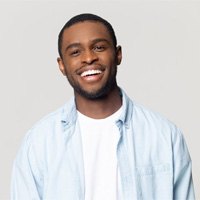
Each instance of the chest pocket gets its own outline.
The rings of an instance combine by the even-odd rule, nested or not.
[[[173,199],[173,186],[172,171],[169,164],[160,164],[158,165],[153,165],[137,167],[136,170],[137,182],[139,195],[140,199],[145,200],[168,200]]]

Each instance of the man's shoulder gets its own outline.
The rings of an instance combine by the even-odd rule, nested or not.
[[[138,124],[149,127],[154,129],[161,130],[168,130],[170,129],[171,131],[177,129],[177,127],[174,122],[173,122],[166,117],[162,114],[147,107],[134,101],[133,102],[133,116],[132,118],[135,122],[136,120]]]
[[[153,111],[150,109],[140,104],[134,102],[132,120],[133,128],[135,135],[135,137],[141,139],[139,140],[145,142],[145,139],[148,144],[153,144],[156,149],[159,145],[159,148],[169,147],[175,145],[175,144],[179,144],[184,141],[184,137],[182,132],[180,128],[173,122],[171,121],[166,117],[158,112]]]
[[[42,118],[37,122],[28,130],[23,139],[19,153],[17,159],[22,159],[20,158],[23,154],[23,152],[29,152],[31,158],[31,155],[35,155],[42,160],[45,157],[47,149],[51,154],[53,153],[52,148],[54,146],[60,146],[62,143],[64,136],[62,129],[62,120],[67,111],[68,103],[67,103],[62,106],[54,111],[48,114]]]
[[[31,129],[32,129],[32,130],[37,128],[40,127],[50,126],[56,123],[56,122],[61,120],[62,113],[64,112],[65,106],[64,104],[63,106],[62,106],[51,112],[42,117],[42,118],[33,125]]]
[[[143,128],[147,128],[160,130],[175,129],[177,128],[175,124],[162,114],[151,109],[137,102],[133,99],[126,95],[126,93],[122,90],[121,90],[123,94],[124,98],[126,116],[129,117],[131,114],[131,118],[135,127]]]
[[[46,135],[46,134],[50,135],[51,133],[55,133],[56,130],[59,130],[59,127],[61,127],[63,122],[67,117],[68,119],[70,114],[69,112],[71,111],[69,111],[72,106],[71,103],[72,102],[70,99],[69,101],[55,110],[51,112],[43,117],[32,126],[28,131],[28,135],[32,135],[41,137],[42,135]]]

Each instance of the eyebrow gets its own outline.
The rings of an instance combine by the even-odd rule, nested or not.
[[[93,44],[100,42],[105,42],[109,44],[110,44],[110,41],[104,38],[98,38],[93,40],[92,39],[92,43],[95,43]]]
[[[109,44],[110,44],[112,43],[108,40],[103,38],[98,38],[90,41],[92,42],[90,43],[95,44],[99,42],[105,42]],[[75,43],[69,44],[65,49],[65,53],[68,49],[73,48],[80,47],[81,45],[81,43],[77,42]]]
[[[65,49],[65,51],[66,53],[68,49],[77,47],[81,46],[80,43],[76,42],[78,43],[73,43],[68,45]]]

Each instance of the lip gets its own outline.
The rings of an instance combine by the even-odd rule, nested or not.
[[[92,70],[99,70],[104,71],[105,69],[105,67],[101,65],[88,65],[83,67],[82,67],[76,70],[76,72],[79,76],[80,75],[85,71]]]
[[[86,82],[90,83],[95,82],[96,82],[100,81],[103,76],[103,71],[101,74],[97,74],[88,76],[85,76],[81,77],[83,81],[84,80]]]
[[[81,69],[77,70],[77,74],[79,75],[81,79],[85,81],[90,83],[92,82],[96,82],[100,80],[103,76],[105,69],[106,68],[101,65],[89,65],[91,66],[87,66],[80,68]]]
[[[85,72],[81,73],[81,77],[91,76],[96,75],[103,73],[102,70],[86,70],[88,71],[83,71]]]

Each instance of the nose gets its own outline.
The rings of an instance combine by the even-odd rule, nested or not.
[[[98,58],[98,57],[95,52],[91,50],[86,50],[88,51],[85,51],[82,57],[82,62],[89,64],[91,64],[99,59]]]

